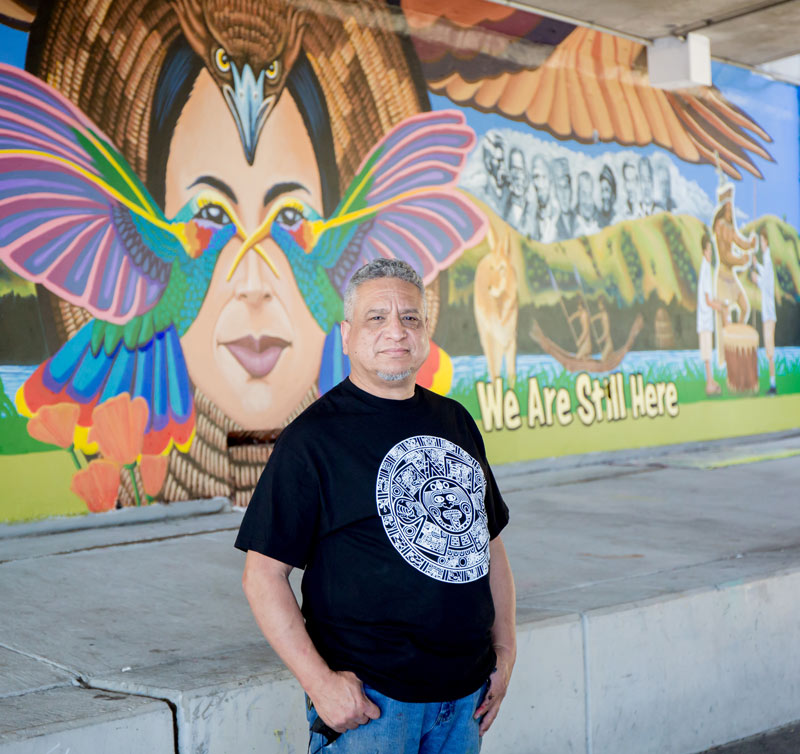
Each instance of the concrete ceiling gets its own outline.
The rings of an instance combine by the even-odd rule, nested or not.
[[[767,63],[800,54],[800,0],[772,0],[732,2],[725,0],[599,0],[498,0],[503,4],[603,29],[647,43],[664,36],[681,36],[689,32],[698,32],[710,38],[712,58],[751,67],[759,67]]]

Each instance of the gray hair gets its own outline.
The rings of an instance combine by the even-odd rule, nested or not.
[[[349,321],[352,317],[356,290],[360,285],[371,280],[386,278],[393,278],[413,284],[419,291],[422,297],[423,317],[427,317],[427,309],[424,284],[418,273],[407,263],[398,259],[377,258],[363,266],[355,272],[347,284],[344,294],[344,311],[345,319]]]

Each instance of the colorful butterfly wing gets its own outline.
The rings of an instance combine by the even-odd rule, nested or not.
[[[61,297],[90,311],[95,316],[118,325],[152,308],[163,294],[179,243],[145,189],[116,150],[72,103],[31,75],[10,66],[0,65],[0,260],[20,276],[42,284]]]

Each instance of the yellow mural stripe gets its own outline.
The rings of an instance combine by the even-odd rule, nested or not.
[[[590,452],[623,450],[640,447],[655,447],[680,443],[715,440],[732,437],[797,429],[797,417],[800,413],[800,393],[784,396],[743,398],[721,401],[708,401],[679,405],[679,417],[673,418],[667,417],[632,419],[629,414],[627,419],[610,423],[605,420],[587,427],[575,418],[570,425],[529,428],[524,419],[521,428],[512,431],[505,429],[482,432],[491,464],[506,463]]]
[[[321,226],[321,231],[323,232],[328,229],[364,218],[376,213],[385,207],[394,205],[413,197],[423,195],[430,192],[431,188],[419,188],[404,192],[377,204],[371,205],[355,211],[332,216],[329,220],[324,221]]]
[[[15,455],[0,455],[0,477],[4,482],[4,496],[2,510],[2,523],[11,523],[46,518],[51,516],[82,515],[88,513],[87,506],[70,488],[71,479],[76,470],[67,452],[59,450]]]
[[[152,212],[156,206],[150,201],[147,196],[140,191],[139,187],[130,177],[127,171],[121,167],[120,163],[99,140],[91,131],[87,131],[86,133],[93,144],[101,153],[116,169],[118,173],[144,205],[148,206]]]
[[[722,468],[771,460],[775,460],[800,455],[800,448],[746,457],[726,459],[715,462],[706,463],[702,465],[703,468],[710,469]]]

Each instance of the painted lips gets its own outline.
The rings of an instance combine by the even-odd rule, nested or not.
[[[249,335],[223,344],[250,375],[255,378],[262,378],[271,372],[285,348],[290,344],[281,338],[266,336],[257,337]]]

